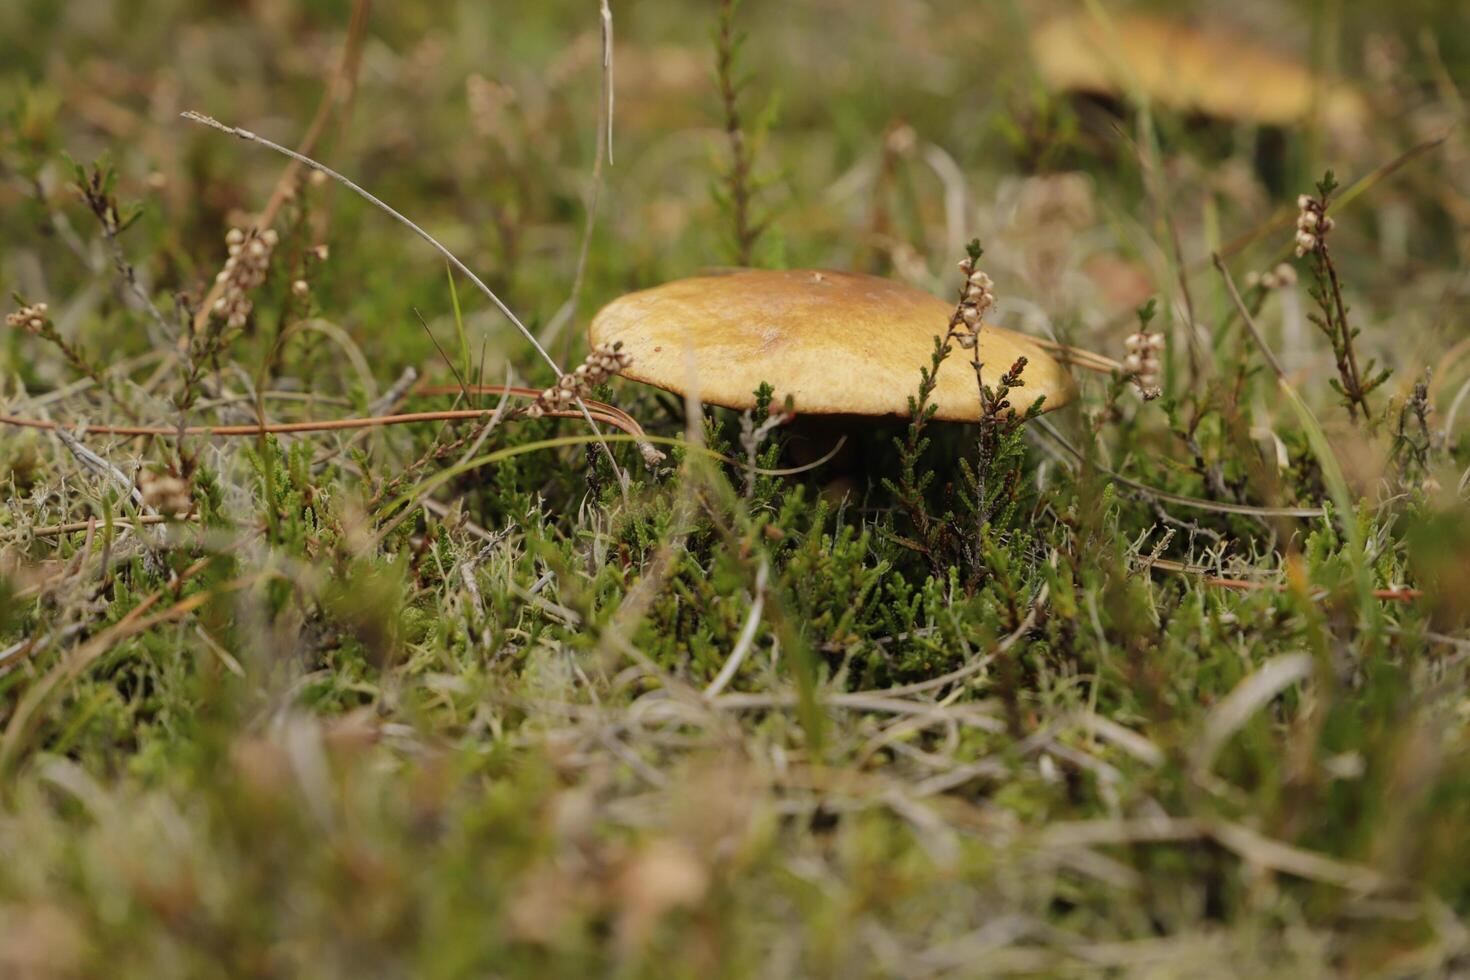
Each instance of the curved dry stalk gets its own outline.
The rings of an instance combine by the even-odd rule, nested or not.
[[[531,388],[526,386],[473,384],[474,385],[421,385],[413,388],[408,394],[417,397],[437,397],[467,395],[496,395],[507,394],[515,397],[538,398],[542,393],[542,389]],[[589,409],[606,415],[622,418],[633,428],[619,427],[631,434],[634,428],[639,432],[643,431],[635,419],[627,412],[613,405],[592,401],[587,401]]]

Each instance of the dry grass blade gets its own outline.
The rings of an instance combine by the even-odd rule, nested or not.
[[[1313,660],[1309,654],[1297,653],[1277,657],[1267,662],[1243,680],[1221,701],[1211,709],[1194,750],[1194,768],[1197,779],[1209,771],[1222,748],[1257,712],[1291,686],[1310,677],[1313,670]]]
[[[1273,840],[1237,823],[1216,822],[1209,824],[1209,835],[1245,861],[1259,868],[1339,887],[1356,892],[1371,892],[1381,889],[1388,883],[1385,876],[1373,869],[1343,861]]]
[[[1038,837],[1037,843],[1040,848],[1066,848],[1149,843],[1169,843],[1196,840],[1205,835],[1207,824],[1195,819],[1160,816],[1128,819],[1108,819],[1055,822],[1045,828]]]
[[[769,568],[764,559],[759,566],[754,587],[754,597],[744,625],[736,644],[720,671],[703,692],[706,699],[718,696],[734,677],[751,650],[764,606]]]

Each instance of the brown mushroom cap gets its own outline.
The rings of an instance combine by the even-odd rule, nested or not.
[[[1040,76],[1056,90],[1125,96],[1136,87],[1153,102],[1170,109],[1274,126],[1289,126],[1307,117],[1321,100],[1330,124],[1341,129],[1360,124],[1367,111],[1361,96],[1343,84],[1328,82],[1305,66],[1222,29],[1198,30],[1184,24],[1144,15],[1116,15],[1107,24],[1085,13],[1051,19],[1032,33],[1031,48]]]
[[[920,369],[929,366],[935,337],[945,333],[955,305],[908,285],[873,276],[824,270],[744,270],[724,275],[693,277],[622,297],[600,311],[589,328],[593,344],[620,342],[633,359],[624,376],[681,394],[696,394],[702,401],[734,409],[753,408],[755,391],[762,381],[771,383],[779,400],[790,394],[798,414],[882,416],[904,416],[920,382]],[[1042,395],[1046,411],[1073,401],[1076,387],[1069,373],[1030,337],[986,324],[979,337],[985,383],[992,384],[1023,355],[1027,360],[1021,387],[1009,396],[1014,410],[1023,411]],[[972,421],[979,419],[979,398],[969,351],[956,348],[940,374],[932,398],[939,420]]]

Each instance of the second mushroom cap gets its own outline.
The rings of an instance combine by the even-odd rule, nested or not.
[[[1337,130],[1352,131],[1362,126],[1367,108],[1360,95],[1342,82],[1321,76],[1303,64],[1217,24],[1197,29],[1184,22],[1146,15],[1119,15],[1105,22],[1088,14],[1070,14],[1046,21],[1031,35],[1032,54],[1039,74],[1053,89],[1119,96],[1134,94],[1170,109],[1268,126],[1289,126],[1302,122],[1321,103],[1328,123]]]

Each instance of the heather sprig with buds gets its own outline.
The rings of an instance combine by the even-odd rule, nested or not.
[[[29,303],[21,296],[13,295],[18,309],[6,316],[6,324],[10,327],[21,330],[46,341],[56,347],[72,368],[80,374],[107,387],[103,379],[103,372],[87,358],[80,348],[70,343],[60,334],[50,316],[48,303],[43,302]]]
[[[8,326],[23,330],[34,335],[41,335],[47,329],[49,322],[49,306],[45,303],[27,304],[17,297],[18,309],[7,315],[6,322]]]
[[[590,396],[594,388],[626,369],[632,362],[631,356],[621,350],[623,344],[619,342],[599,345],[591,351],[585,361],[574,370],[561,376],[556,385],[546,388],[537,400],[525,408],[526,417],[539,418],[550,412],[568,410],[579,400]]]
[[[1245,282],[1248,287],[1269,291],[1285,289],[1297,284],[1298,278],[1295,268],[1286,262],[1278,263],[1272,270],[1262,273],[1252,271],[1246,277]]]
[[[1335,220],[1326,214],[1329,193],[1331,189],[1324,184],[1319,186],[1320,198],[1313,198],[1309,195],[1300,195],[1298,199],[1299,216],[1296,225],[1297,230],[1295,238],[1296,243],[1295,254],[1300,258],[1325,246],[1326,235],[1335,227]],[[1333,180],[1330,171],[1326,180]]]
[[[956,345],[974,351],[978,366],[978,342],[985,314],[993,308],[995,300],[993,280],[977,267],[984,250],[977,238],[968,244],[966,257],[959,262],[959,268],[964,278],[956,308],[950,319],[944,336],[937,339],[930,367],[921,369],[921,381],[917,399],[911,399],[911,412],[916,426],[920,428],[934,412],[928,401],[937,383],[937,373]]]
[[[1140,333],[1131,334],[1125,341],[1127,353],[1123,362],[1137,391],[1146,402],[1156,399],[1162,394],[1159,384],[1161,367],[1159,355],[1163,349],[1165,341],[1163,333]]]
[[[964,349],[977,349],[984,316],[995,306],[994,283],[988,275],[975,266],[983,252],[977,240],[971,244],[969,254],[959,264],[959,268],[966,278],[961,290],[961,297],[955,313],[951,320],[949,334]]]
[[[1022,425],[1040,412],[1040,400],[1022,412],[1013,407],[1009,395],[1021,387],[1027,358],[1018,357],[993,387],[980,384],[982,410],[979,425],[976,465],[972,468],[963,458],[960,463],[965,488],[964,498],[972,511],[977,535],[983,540],[987,530],[999,516],[1001,524],[1008,523],[1014,512],[1024,450],[1020,432]],[[976,366],[977,380],[979,376],[978,362]]]
[[[977,278],[977,263],[984,253],[978,238],[967,245],[967,256],[958,264],[964,279],[957,305],[943,336],[935,336],[930,365],[920,368],[920,382],[917,393],[909,398],[910,420],[904,440],[894,440],[900,458],[898,479],[885,479],[884,484],[907,514],[916,538],[903,544],[924,554],[935,574],[943,574],[945,552],[954,550],[949,543],[953,536],[945,519],[937,519],[929,511],[926,494],[935,474],[921,467],[921,457],[931,442],[925,431],[937,408],[930,400],[937,385],[937,374],[963,336],[969,338],[969,346],[978,351],[978,334],[983,325],[983,314],[995,302],[989,277]]]
[[[272,228],[243,230],[239,228],[231,228],[226,237],[228,257],[216,280],[223,286],[223,291],[210,310],[214,316],[225,321],[227,327],[233,330],[243,328],[253,308],[252,292],[264,283],[268,273],[272,255],[279,241],[279,234]]]
[[[975,378],[981,410],[980,414],[976,466],[972,469],[961,460],[978,535],[983,538],[1001,500],[1014,501],[1016,478],[1022,453],[1018,451],[1017,434],[1022,423],[1039,411],[1039,403],[1021,414],[1012,405],[1008,394],[1021,386],[1021,377],[1027,362],[1025,357],[1018,358],[993,387],[985,383],[979,343],[985,317],[994,307],[996,300],[993,280],[977,267],[984,250],[975,239],[958,267],[965,277],[955,315],[951,319],[950,334],[961,347],[971,351],[970,363]]]
[[[1161,394],[1160,382],[1161,364],[1159,357],[1166,343],[1163,333],[1151,332],[1148,328],[1156,313],[1157,306],[1155,299],[1151,299],[1138,309],[1139,329],[1125,340],[1126,354],[1123,362],[1124,376],[1134,387],[1145,402],[1157,399]]]
[[[1308,316],[1327,337],[1333,350],[1339,377],[1331,382],[1355,421],[1360,410],[1365,421],[1373,419],[1366,397],[1390,377],[1387,368],[1376,371],[1372,360],[1360,371],[1354,343],[1359,331],[1350,325],[1340,279],[1329,245],[1329,236],[1336,224],[1328,212],[1334,192],[1339,185],[1330,169],[1317,186],[1317,196],[1301,195],[1298,200],[1299,213],[1295,242],[1297,257],[1309,259],[1315,282],[1309,291],[1319,310]]]
[[[964,280],[945,334],[936,338],[930,365],[921,369],[918,394],[909,398],[911,420],[904,440],[895,440],[899,455],[899,478],[882,481],[906,513],[913,528],[914,538],[896,538],[897,542],[924,555],[935,575],[947,574],[946,569],[957,565],[965,568],[965,588],[974,589],[988,574],[986,540],[994,527],[1009,526],[1017,511],[1021,466],[1025,454],[1021,425],[1040,412],[1040,400],[1018,412],[1009,396],[1020,387],[1027,359],[1019,357],[992,387],[983,381],[980,348],[985,317],[995,306],[994,282],[978,266],[984,250],[975,239],[958,265]],[[952,510],[935,516],[926,497],[935,473],[920,464],[931,439],[924,433],[937,408],[929,401],[937,385],[937,373],[957,345],[970,351],[980,403],[974,466],[961,458],[962,484],[953,491],[972,521],[968,529]]]

